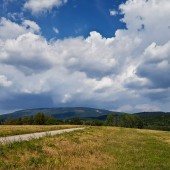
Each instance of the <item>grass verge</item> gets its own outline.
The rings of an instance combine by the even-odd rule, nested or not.
[[[37,132],[44,132],[48,131],[64,129],[80,127],[81,126],[73,125],[0,125],[0,137],[12,136],[13,135],[27,134]]]

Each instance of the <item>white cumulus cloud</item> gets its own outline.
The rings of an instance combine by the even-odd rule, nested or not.
[[[21,25],[18,24],[7,19],[3,17],[1,18],[0,19],[0,40],[13,39],[14,39],[23,34],[28,32],[37,33],[40,31],[40,27],[33,21],[27,20],[23,20]]]
[[[0,100],[2,100],[2,96],[6,96],[7,101],[19,103],[18,108],[27,106],[23,99],[29,97],[38,105],[42,102],[47,104],[47,106],[52,105],[56,106],[69,105],[69,106],[82,105],[94,107],[102,107],[115,110],[123,111],[164,110],[169,110],[170,94],[170,80],[169,76],[170,70],[170,31],[169,27],[170,3],[166,0],[136,0],[129,0],[124,4],[120,5],[120,12],[125,15],[122,20],[127,25],[127,29],[123,30],[117,30],[114,37],[106,38],[96,31],[90,32],[87,38],[80,37],[66,38],[62,40],[57,40],[49,41],[41,35],[39,26],[35,22],[26,20],[19,24],[13,22],[1,17],[0,32],[0,76],[1,87],[3,84],[3,89],[0,89]],[[35,12],[52,9],[56,1],[45,1],[53,4],[52,6],[44,5],[43,1],[30,1],[26,2],[32,7],[28,8]],[[5,101],[2,108],[15,109],[9,107]],[[38,2],[42,2],[40,9]],[[8,86],[4,92],[4,86]],[[9,98],[7,96],[13,96],[13,99]],[[45,102],[40,100],[44,98]]]
[[[45,12],[50,10],[54,7],[59,7],[65,4],[66,2],[67,4],[67,0],[29,0],[24,4],[24,8],[32,11],[33,15],[34,14]]]

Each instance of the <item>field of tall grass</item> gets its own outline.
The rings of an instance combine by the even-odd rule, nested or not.
[[[0,137],[12,136],[13,135],[27,134],[37,132],[44,132],[48,131],[64,129],[80,127],[81,126],[75,125],[50,125],[52,126],[46,125],[0,125]]]
[[[29,141],[16,142],[12,144],[0,145],[0,169],[5,170],[11,169],[36,170],[75,170],[80,169],[89,170],[93,169],[104,170],[170,170],[170,132],[155,131],[149,130],[130,129],[113,127],[88,127],[86,129],[69,133],[37,139],[33,139]]]

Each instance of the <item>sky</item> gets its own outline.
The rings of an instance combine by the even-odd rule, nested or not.
[[[17,110],[31,108],[62,107],[87,107],[100,108],[131,113],[143,111],[170,111],[170,16],[170,0],[65,0],[0,0],[0,114],[8,113]]]

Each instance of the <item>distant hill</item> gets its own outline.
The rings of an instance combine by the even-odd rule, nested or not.
[[[72,107],[74,108],[68,107],[69,108],[65,107],[67,108],[46,108],[30,109],[20,110],[12,113],[1,115],[1,117],[3,120],[9,117],[12,118],[19,118],[24,116],[28,116],[29,117],[34,115],[38,112],[42,112],[46,114],[44,115],[51,115],[57,119],[69,119],[75,117],[83,118],[92,117],[95,119],[96,118],[104,115],[108,116],[107,115],[113,112],[111,111],[110,111],[102,109],[89,108],[83,107]],[[119,112],[115,112],[118,113],[119,115]]]
[[[170,117],[170,112],[140,112],[138,113],[134,113],[134,115],[138,115],[141,119],[146,120],[149,122],[152,122],[154,119],[154,121],[158,120],[156,121],[161,122],[163,120],[168,120]]]
[[[137,115],[141,118],[145,125],[145,128],[154,129],[166,130],[170,130],[170,112],[141,112],[139,113],[135,113],[135,115]]]
[[[0,116],[2,119],[3,120],[7,119],[8,118],[20,118],[25,116],[29,117],[33,116],[37,113],[39,112],[43,112],[46,116],[50,115],[54,117],[59,120],[64,120],[73,118],[78,117],[81,119],[88,120],[106,120],[107,116],[112,113],[116,114],[114,115],[119,115],[124,113],[122,112],[108,111],[108,110],[92,108],[82,107],[64,107],[62,108],[44,108],[30,109],[20,110],[12,113],[1,115]],[[132,115],[138,115],[141,119],[144,124],[144,128],[149,129],[169,130],[170,130],[170,112],[138,112],[140,113],[135,113]]]
[[[133,113],[141,117],[151,117],[164,116],[170,115],[170,112],[141,112],[137,113]]]

